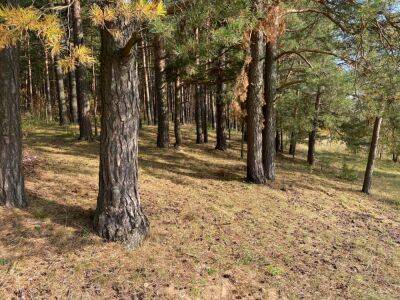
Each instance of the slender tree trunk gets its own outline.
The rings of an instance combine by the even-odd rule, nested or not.
[[[22,143],[21,124],[19,100],[19,57],[16,47],[7,47],[0,51],[0,205],[15,207],[23,207],[27,205],[24,188],[24,179],[22,173]],[[8,1],[8,4],[17,4],[16,1]]]
[[[210,92],[209,98],[210,96],[210,107],[211,121],[212,129],[215,130],[215,109],[213,93],[212,89],[210,89],[209,94]]]
[[[146,54],[145,48],[146,50],[146,45],[144,41],[142,40],[141,44],[142,50],[143,70],[144,80],[145,108],[146,115],[148,124],[149,125],[153,123],[152,118],[151,108],[150,89],[149,85],[148,66]]]
[[[318,122],[319,114],[321,103],[321,95],[320,88],[318,88],[318,89],[315,102],[315,108],[313,121],[311,133],[310,131],[309,135],[308,146],[308,150],[307,161],[309,165],[314,165],[315,161],[315,148],[316,138],[318,127]]]
[[[94,121],[95,135],[97,138],[98,134],[98,127],[97,123],[98,123],[97,117],[98,103],[98,94],[97,90],[96,77],[95,64],[93,64],[92,67],[92,92],[94,103]]]
[[[162,36],[156,35],[154,39],[155,63],[155,81],[156,97],[158,112],[158,126],[157,143],[157,147],[162,148],[167,148],[169,145],[169,117],[168,110],[167,91],[167,87],[165,69],[166,65],[164,43]]]
[[[70,119],[71,123],[77,123],[78,121],[78,107],[76,86],[76,82],[75,71],[73,70],[68,73],[69,79],[68,81],[69,85],[69,95],[68,93],[70,108]]]
[[[275,148],[276,153],[282,152],[280,151],[281,143],[281,137],[280,132],[277,128],[276,133],[275,142],[275,146],[276,150]]]
[[[275,135],[276,131],[275,112],[275,104],[276,80],[276,72],[275,51],[276,45],[272,42],[266,42],[265,69],[264,77],[265,83],[265,101],[266,103],[263,108],[264,119],[263,140],[263,163],[265,176],[269,180],[275,180]]]
[[[195,88],[195,115],[196,135],[196,143],[201,145],[204,141],[203,140],[202,130],[201,117],[202,113],[201,108],[202,89],[200,85],[196,85]]]
[[[294,159],[295,156],[296,150],[297,139],[296,138],[296,133],[293,131],[292,131],[290,136],[290,140],[289,155],[292,155]]]
[[[101,118],[100,168],[99,179],[99,192],[94,222],[96,231],[104,238],[109,241],[121,241],[130,249],[136,248],[149,233],[149,223],[141,208],[138,187],[138,145],[139,105],[138,76],[135,57],[120,50],[126,47],[129,37],[129,33],[132,33],[132,24],[124,24],[124,28],[120,28],[123,35],[122,40],[115,40],[107,30],[101,29],[101,107],[102,111]]]
[[[91,141],[92,139],[92,130],[90,118],[90,103],[88,97],[85,96],[85,75],[86,71],[84,66],[82,64],[78,64],[75,71],[78,108],[79,125],[80,135],[79,139]],[[83,46],[83,34],[81,14],[81,9],[80,0],[73,0],[73,31],[74,43],[75,47]]]
[[[253,30],[251,36],[251,43],[250,47],[251,61],[249,67],[248,74],[249,82],[247,98],[247,145],[248,149],[247,154],[247,180],[254,183],[261,184],[266,182],[263,165],[263,136],[262,132],[263,114],[262,109],[264,102],[264,64],[262,59],[265,55],[263,33],[259,30]],[[242,134],[244,140],[244,127]]]
[[[372,138],[369,153],[368,160],[365,173],[363,186],[362,191],[364,193],[369,194],[370,192],[371,187],[372,183],[372,174],[373,176],[374,163],[377,153],[380,132],[382,121],[382,117],[376,117],[375,120]]]
[[[30,42],[28,37],[27,44],[27,49],[26,49],[28,61],[28,96],[27,101],[26,110],[31,112],[33,107],[33,88],[32,71],[32,67],[30,51]]]
[[[226,108],[225,99],[226,87],[223,76],[224,60],[224,55],[220,55],[220,58],[218,64],[218,70],[216,86],[216,137],[217,141],[215,149],[219,150],[224,151],[228,149],[227,140],[225,129],[226,125]]]
[[[180,121],[182,106],[182,88],[180,84],[179,77],[175,82],[175,106],[174,123],[175,143],[175,148],[179,148],[180,147],[182,142],[181,131],[181,119]]]
[[[66,102],[65,88],[64,86],[63,73],[60,65],[59,64],[59,59],[57,55],[54,57],[55,69],[57,83],[58,97],[59,120],[59,122],[60,126],[67,124],[66,111],[67,111]]]
[[[202,123],[203,141],[204,143],[208,143],[208,133],[207,114],[207,103],[208,93],[206,88],[204,86],[203,91],[203,98],[201,110],[202,112]]]
[[[48,116],[47,120],[51,122],[53,120],[52,113],[52,101],[51,86],[50,81],[49,66],[49,62],[47,50],[46,49],[44,50],[45,56],[45,79],[46,99],[46,106],[47,116]]]

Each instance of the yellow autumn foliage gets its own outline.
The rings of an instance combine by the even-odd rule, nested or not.
[[[139,0],[132,3],[126,3],[120,0],[112,2],[114,3],[110,6],[100,7],[96,4],[92,5],[90,12],[91,19],[94,25],[104,27],[106,27],[106,23],[114,21],[120,18],[127,20],[134,18],[141,20],[142,19],[152,19],[166,15],[166,9],[163,1],[157,1]]]
[[[23,7],[18,7],[0,6],[0,49],[14,45],[25,36],[26,33],[33,32],[43,39],[46,44],[51,50],[53,54],[59,52],[61,47],[61,40],[63,35],[63,31],[59,20],[55,15],[42,13],[40,10],[33,7],[21,8]]]
[[[96,62],[91,49],[83,45],[79,45],[81,46],[76,46],[72,48],[69,54],[69,56],[67,56],[62,59],[60,59],[59,63],[63,71],[66,73],[75,69],[75,67],[79,64],[86,65],[90,65]]]

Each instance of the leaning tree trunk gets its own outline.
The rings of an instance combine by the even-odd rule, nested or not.
[[[24,179],[22,173],[22,152],[21,129],[21,124],[19,100],[19,70],[18,66],[19,62],[17,49],[14,47],[9,47],[0,51],[0,205],[15,207],[24,207],[27,203],[24,191]],[[9,4],[16,4],[10,1]]]
[[[371,187],[372,183],[372,179],[374,164],[375,159],[377,154],[379,138],[381,125],[382,121],[382,117],[376,117],[375,120],[372,138],[370,147],[369,152],[368,160],[365,173],[363,186],[362,191],[364,193],[369,194],[370,192]]]
[[[59,63],[59,59],[57,54],[54,58],[56,78],[57,84],[58,97],[59,119],[59,123],[61,126],[66,124],[67,122],[66,113],[67,109],[66,104],[66,98],[64,82],[62,69]]]
[[[129,41],[134,29],[132,24],[124,24],[123,30],[119,27],[123,36],[117,40],[105,29],[101,29],[101,88],[100,94],[101,102],[101,132],[100,155],[99,190],[97,205],[94,222],[96,231],[104,238],[109,241],[121,241],[130,249],[136,248],[149,233],[149,223],[141,208],[138,187],[138,143],[139,109],[140,104],[138,86],[138,76],[135,57],[132,57],[131,50],[132,45]]]
[[[263,154],[262,141],[262,130],[263,114],[262,109],[264,102],[264,79],[263,81],[264,64],[262,59],[265,53],[263,34],[260,30],[253,30],[251,37],[251,46],[250,50],[252,59],[249,66],[248,76],[249,80],[247,99],[247,145],[248,149],[247,156],[247,180],[258,184],[265,183],[266,179],[264,173],[262,154]],[[242,128],[242,136],[244,133],[244,128]]]
[[[275,154],[276,156],[275,145],[276,124],[275,119],[275,104],[276,80],[276,73],[275,50],[276,46],[274,42],[266,42],[266,49],[264,75],[265,85],[265,101],[266,103],[263,108],[264,119],[263,140],[263,163],[265,176],[269,180],[275,180]]]
[[[308,149],[307,161],[309,165],[314,165],[315,161],[315,148],[316,138],[318,127],[318,122],[319,114],[321,103],[321,95],[320,88],[318,88],[318,89],[315,102],[315,108],[313,120],[312,129],[310,133],[309,132]]]
[[[181,124],[180,117],[181,119],[182,101],[182,88],[178,77],[175,82],[175,104],[174,125],[175,143],[174,147],[178,149],[181,145],[182,141],[181,132]]]
[[[216,138],[217,140],[215,149],[223,151],[227,150],[228,146],[227,145],[227,139],[225,130],[226,124],[226,110],[225,99],[226,87],[223,76],[224,58],[222,54],[218,63],[218,71],[216,85]]]
[[[85,75],[86,71],[84,66],[80,62],[76,68],[75,72],[76,82],[76,90],[77,94],[78,108],[79,128],[80,134],[79,139],[88,141],[92,140],[92,129],[90,117],[90,105],[89,98],[85,94]],[[75,47],[83,46],[83,34],[81,14],[81,9],[80,0],[73,0],[73,31],[74,43]]]
[[[155,69],[155,81],[156,97],[158,113],[158,123],[157,146],[159,148],[167,148],[169,145],[169,121],[168,110],[167,89],[166,76],[165,72],[166,62],[164,44],[163,38],[159,35],[155,35],[154,42],[154,50],[155,56],[154,63]]]

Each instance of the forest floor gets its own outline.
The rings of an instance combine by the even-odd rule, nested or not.
[[[145,127],[140,133],[140,188],[142,205],[151,223],[151,235],[139,249],[129,253],[119,244],[103,242],[92,230],[91,221],[96,202],[98,179],[98,142],[89,143],[76,141],[76,128],[30,124],[24,126],[24,140],[26,188],[30,201],[29,207],[23,210],[0,208],[0,298],[54,298],[87,299],[91,298],[162,299],[279,299],[283,298],[334,299],[400,299],[400,167],[387,160],[378,160],[373,185],[373,195],[366,196],[359,192],[365,162],[365,158],[347,154],[337,146],[321,145],[317,146],[319,161],[313,171],[304,163],[305,148],[300,147],[296,160],[284,155],[278,158],[276,182],[262,186],[245,183],[245,161],[240,158],[239,135],[234,134],[230,150],[225,153],[213,150],[214,136],[208,145],[196,145],[192,127],[184,127],[184,145],[180,151],[174,149],[160,150],[155,148],[155,127]],[[342,172],[343,160],[356,172]],[[358,173],[359,178],[351,181],[339,177],[353,177]]]

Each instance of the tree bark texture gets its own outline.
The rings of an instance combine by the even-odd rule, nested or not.
[[[76,87],[78,106],[78,116],[79,120],[80,140],[92,140],[92,130],[90,116],[90,103],[88,98],[85,94],[85,76],[86,70],[84,66],[79,63],[76,68],[75,72],[76,82]],[[73,0],[73,31],[74,43],[75,47],[83,46],[83,33],[81,13],[81,9],[80,0]]]
[[[24,179],[22,173],[22,142],[19,94],[19,66],[18,52],[15,47],[9,47],[0,51],[0,205],[12,207],[23,207],[27,205],[27,201],[24,190]],[[8,1],[8,4],[16,4],[16,2]]]
[[[265,183],[266,179],[264,174],[263,161],[263,136],[262,132],[263,120],[263,115],[262,108],[264,104],[264,64],[262,59],[265,54],[265,49],[262,31],[254,29],[251,35],[251,43],[250,47],[251,60],[248,73],[249,82],[247,98],[247,130],[248,134],[247,139],[247,145],[248,149],[247,156],[247,180],[254,183],[260,184]]]
[[[167,89],[166,76],[165,72],[166,62],[164,44],[163,38],[159,35],[155,35],[154,40],[155,68],[155,81],[156,97],[158,113],[158,126],[157,143],[157,147],[162,148],[167,148],[169,145],[169,115],[168,110]]]
[[[99,182],[99,192],[94,222],[96,231],[104,238],[109,241],[121,241],[130,249],[136,248],[149,233],[149,223],[141,207],[138,186],[138,145],[139,105],[138,74],[136,64],[136,58],[130,54],[125,56],[121,54],[123,49],[134,32],[136,26],[127,22],[109,25],[121,30],[123,37],[115,38],[106,30],[101,30],[101,88],[100,93],[102,114],[101,119],[100,163]]]
[[[215,149],[219,150],[224,151],[228,148],[227,142],[226,129],[225,131],[226,125],[226,106],[225,102],[226,86],[223,76],[224,58],[222,54],[218,62],[218,71],[216,85],[216,138],[217,140]]]
[[[275,51],[276,45],[272,42],[267,42],[266,45],[264,76],[265,84],[264,82],[265,91],[264,89],[265,101],[266,103],[263,108],[264,119],[263,140],[263,163],[265,176],[269,180],[275,180],[275,136],[276,132],[275,111],[275,99],[277,74],[276,73]]]

